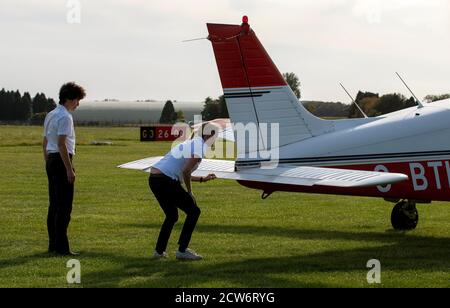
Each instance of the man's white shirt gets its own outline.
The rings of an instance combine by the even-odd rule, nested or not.
[[[48,153],[59,153],[58,142],[58,136],[66,136],[66,146],[69,154],[75,155],[75,145],[76,141],[73,121],[73,117],[63,105],[59,105],[46,116],[44,126],[44,135],[47,140],[47,147],[46,149]]]

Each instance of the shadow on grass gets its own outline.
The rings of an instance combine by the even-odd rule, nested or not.
[[[450,273],[450,238],[441,238],[417,236],[406,233],[388,232],[351,232],[316,230],[307,230],[277,227],[235,226],[229,225],[199,225],[195,232],[221,234],[248,234],[261,236],[261,240],[272,236],[311,240],[349,241],[376,242],[377,247],[370,247],[346,249],[342,248],[315,253],[263,258],[257,257],[221,262],[216,260],[205,260],[197,263],[181,262],[172,259],[155,261],[148,257],[140,257],[95,251],[85,253],[79,258],[83,264],[100,260],[107,260],[115,265],[105,270],[97,270],[82,273],[83,287],[186,287],[210,284],[214,281],[214,286],[263,287],[328,287],[333,285],[310,280],[318,275],[324,275],[332,278],[332,275],[352,273],[361,278],[361,285],[364,286],[366,272],[366,262],[371,259],[378,259],[382,261],[383,271],[393,271],[397,273],[423,270],[430,273],[437,272]],[[30,261],[49,256],[42,254],[0,261],[0,267],[22,265]],[[133,225],[134,227],[159,228],[159,226],[150,225]],[[302,274],[309,275],[303,282],[299,280]],[[233,255],[227,255],[228,259],[232,259]]]
[[[382,232],[350,232],[330,230],[315,230],[295,228],[277,227],[270,226],[222,225],[213,225],[197,224],[195,231],[197,233],[236,234],[242,234],[265,237],[283,237],[295,239],[310,240],[336,240],[359,241],[365,241],[382,242],[387,244],[406,243],[410,240],[414,240],[415,243],[419,242],[427,242],[428,245],[446,246],[447,248],[450,244],[450,238],[423,237],[414,235],[406,231],[396,231],[392,229]],[[159,230],[162,225],[156,224],[125,224],[122,226]],[[181,227],[182,222],[178,222],[177,227]]]
[[[207,285],[214,282],[222,286],[264,287],[328,287],[333,285],[308,280],[319,274],[323,274],[330,279],[335,275],[337,280],[344,273],[354,273],[357,277],[361,277],[360,285],[364,286],[367,271],[366,266],[367,260],[376,259],[382,260],[383,271],[395,271],[395,272],[424,270],[428,272],[450,272],[450,239],[442,239],[396,235],[390,239],[386,234],[368,233],[361,235],[343,232],[304,230],[303,238],[321,239],[326,238],[331,240],[352,239],[358,240],[381,241],[380,246],[369,248],[341,249],[303,255],[286,256],[262,258],[247,258],[225,262],[216,263],[206,260],[199,263],[187,263],[174,260],[152,261],[146,258],[136,258],[124,256],[107,256],[115,260],[119,266],[112,272],[94,273],[84,279],[95,285],[117,287],[124,285],[131,287],[187,287],[195,285]],[[302,282],[298,279],[304,274],[311,275]],[[134,276],[140,278],[136,280],[129,279]],[[296,237],[302,232],[297,230]]]
[[[46,253],[38,253],[31,255],[26,255],[15,258],[7,259],[0,260],[0,269],[4,269],[5,268],[19,266],[24,265],[28,263],[41,260],[46,259],[53,257],[51,254],[44,252]]]
[[[297,229],[293,228],[256,226],[216,225],[200,225],[196,227],[196,232],[201,233],[249,235],[260,236],[262,241],[269,237],[284,237],[303,240],[354,241],[375,243],[376,247],[368,247],[349,249],[339,249],[309,254],[300,254],[296,256],[284,256],[269,258],[248,258],[236,261],[205,265],[200,267],[195,276],[203,282],[208,282],[208,279],[226,281],[233,285],[256,286],[279,286],[283,287],[318,286],[309,284],[303,285],[298,282],[274,277],[278,275],[286,276],[290,274],[348,272],[359,271],[363,280],[367,271],[365,267],[368,260],[373,259],[382,260],[384,271],[409,271],[424,270],[428,272],[445,272],[450,274],[450,238],[441,238],[421,236],[417,236],[407,232],[398,232],[391,230],[384,232],[350,232],[323,230]],[[162,267],[165,278],[176,274],[178,269],[170,267]],[[135,227],[152,228],[160,229],[158,224],[141,225],[135,225]],[[446,286],[450,285],[448,278]]]

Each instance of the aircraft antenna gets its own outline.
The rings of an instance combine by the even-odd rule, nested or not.
[[[423,108],[424,106],[423,104],[417,97],[406,83],[398,72],[396,72],[396,73],[399,78],[409,91],[416,100],[416,101],[419,106],[419,108]]]
[[[208,39],[208,37],[202,37],[204,38],[199,38],[184,40],[181,42],[183,43],[195,41],[201,40]]]
[[[365,117],[363,118],[368,118],[368,116],[366,114],[358,104],[352,96],[346,89],[342,83],[340,83],[340,85],[346,93],[350,98],[352,101],[352,103],[356,105],[356,106],[362,114]]]

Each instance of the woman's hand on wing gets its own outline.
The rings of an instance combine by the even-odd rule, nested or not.
[[[203,178],[204,181],[207,182],[213,180],[217,178],[215,174],[210,174]]]

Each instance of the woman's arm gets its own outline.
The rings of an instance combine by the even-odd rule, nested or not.
[[[196,177],[192,176],[191,179],[193,181],[202,182],[200,183],[204,182],[208,182],[208,181],[216,179],[216,175],[214,174],[209,174],[206,176],[200,177]]]
[[[184,182],[189,193],[192,193],[191,183],[191,179],[193,181],[200,181],[200,178],[191,175],[192,171],[196,164],[200,162],[201,158],[194,157],[189,159],[188,159],[183,168],[183,176]]]
[[[183,169],[183,176],[184,182],[189,193],[192,193],[191,183],[192,181],[197,182],[207,182],[216,178],[217,177],[213,174],[209,174],[207,177],[192,176],[192,171],[196,164],[200,162],[202,160],[199,158],[193,157],[188,160],[185,165]]]

